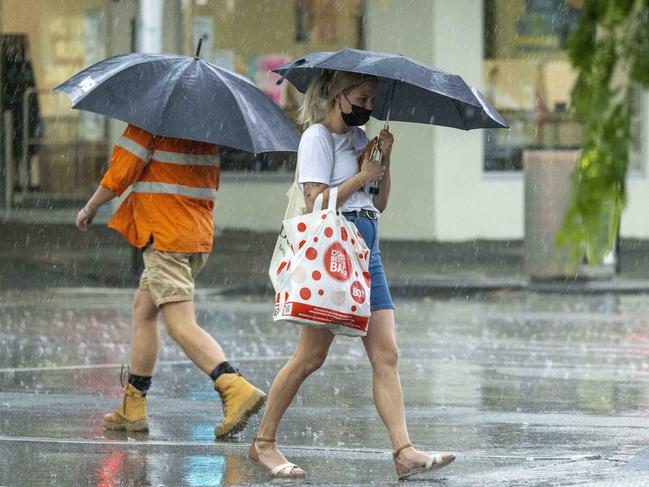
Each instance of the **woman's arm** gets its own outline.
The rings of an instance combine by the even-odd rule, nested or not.
[[[382,158],[382,165],[385,169],[385,176],[380,182],[378,186],[379,190],[379,194],[373,196],[373,203],[376,208],[380,213],[384,212],[387,206],[389,198],[391,185],[390,170],[390,155],[384,155]]]
[[[340,207],[350,196],[367,184],[376,181],[381,181],[385,174],[385,167],[378,163],[369,161],[369,152],[364,155],[360,172],[345,181],[338,186],[338,193],[337,197],[336,208]],[[323,194],[323,209],[328,208],[329,186],[323,183],[311,182],[305,182],[303,187],[307,213],[312,213],[316,197],[321,193]]]
[[[379,212],[383,213],[387,206],[389,198],[391,186],[390,169],[391,151],[394,140],[392,134],[384,128],[379,135],[380,145],[383,153],[382,160],[382,165],[385,169],[385,176],[378,185],[379,190],[379,194],[373,196],[373,203]]]
[[[304,182],[304,195],[306,206],[306,213],[312,213],[315,200],[319,193],[323,193],[323,202],[322,209],[328,208],[329,186],[323,183],[309,182]],[[338,193],[337,197],[336,208],[340,207],[349,197],[363,186],[362,180],[359,174],[358,174],[353,177],[348,179],[338,186]]]

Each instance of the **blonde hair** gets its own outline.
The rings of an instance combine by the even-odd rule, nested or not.
[[[346,93],[370,80],[377,81],[376,77],[369,75],[344,71],[340,71],[324,70],[320,76],[311,82],[299,109],[297,122],[306,127],[321,122],[335,105],[335,97],[341,93]]]

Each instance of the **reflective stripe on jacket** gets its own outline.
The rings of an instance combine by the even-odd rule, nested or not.
[[[129,125],[115,145],[109,168],[100,184],[120,196],[130,186],[131,192],[117,210],[108,225],[123,234],[131,244],[139,248],[145,247],[152,237],[156,249],[161,251],[190,253],[211,251],[213,239],[213,228],[212,212],[219,181],[220,163],[218,145],[168,137],[156,137],[141,128]]]

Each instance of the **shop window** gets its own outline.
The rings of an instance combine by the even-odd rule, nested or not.
[[[582,140],[582,129],[570,109],[570,96],[577,74],[571,65],[566,50],[567,39],[575,27],[583,6],[583,0],[485,0],[484,18],[485,48],[484,73],[487,94],[512,127],[509,131],[495,130],[485,130],[485,171],[520,171],[522,167],[522,154],[525,149],[574,149],[580,147]]]
[[[337,23],[336,0],[295,0],[295,42],[300,43],[316,42],[322,44],[335,44],[337,41]]]
[[[211,61],[223,67],[241,72],[250,79],[285,112],[288,118],[295,121],[302,96],[288,81],[278,85],[279,77],[270,71],[298,56],[313,51],[336,51],[346,47],[361,48],[363,36],[362,25],[364,7],[363,0],[294,0],[269,4],[265,11],[267,17],[261,25],[250,21],[250,17],[242,15],[247,11],[232,7],[228,12],[227,3],[211,3],[199,12],[206,32],[214,29],[221,34],[212,52]],[[293,172],[296,164],[296,153],[272,153],[256,155],[223,147],[221,157],[223,171],[256,172]],[[294,31],[285,36],[269,26],[280,24],[282,19],[294,18]],[[220,5],[225,13],[215,19],[212,9]],[[224,19],[237,28],[232,29],[223,23]],[[280,50],[273,46],[283,45]],[[230,47],[221,48],[217,44]]]
[[[106,157],[106,147],[103,117],[87,112],[71,110],[69,101],[65,95],[52,92],[53,88],[83,68],[105,57],[103,0],[75,1],[66,4],[20,0],[2,0],[2,11],[12,13],[4,18],[4,31],[0,37],[2,52],[2,109],[12,113],[14,129],[13,165],[14,203],[20,205],[32,200],[30,194],[35,191],[52,195],[82,195],[92,190],[95,185]]]
[[[484,0],[484,76],[487,95],[510,124],[511,130],[486,129],[484,171],[520,171],[522,167],[522,152],[527,149],[580,149],[582,142],[582,127],[570,109],[571,92],[578,75],[568,59],[567,41],[577,24],[585,0]],[[637,106],[644,108],[638,111],[632,125],[634,140],[630,156],[630,169],[636,173],[643,170],[642,126],[648,121],[640,91]]]

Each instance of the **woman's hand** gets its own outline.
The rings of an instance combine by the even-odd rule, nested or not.
[[[88,227],[92,222],[97,212],[97,209],[92,209],[87,206],[79,211],[77,215],[76,222],[76,226],[79,231],[83,232],[87,232]]]
[[[365,150],[362,156],[361,165],[359,175],[364,185],[374,182],[380,181],[385,176],[385,167],[378,162],[371,161],[370,159],[372,150]],[[376,143],[374,140],[367,145]]]
[[[389,156],[391,152],[392,147],[394,140],[393,134],[386,129],[382,129],[379,135],[379,146],[385,156]]]

